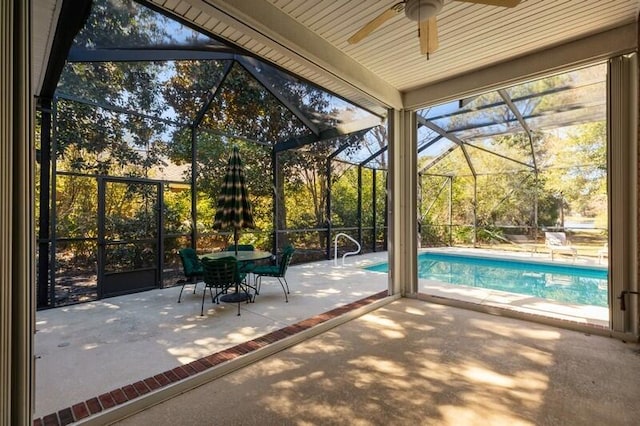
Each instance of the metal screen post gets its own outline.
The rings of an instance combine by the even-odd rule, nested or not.
[[[449,176],[449,209],[448,213],[449,219],[449,228],[448,232],[449,236],[449,246],[452,246],[452,238],[453,216],[453,176]]]
[[[360,164],[358,167],[358,189],[357,198],[358,208],[357,212],[358,232],[358,243],[362,244],[363,233],[362,218],[362,179],[363,181],[362,174],[362,167]]]
[[[278,216],[279,212],[278,193],[278,180],[277,176],[278,166],[278,159],[276,150],[272,148],[272,156],[271,160],[272,168],[273,201],[272,202],[273,213],[272,222],[273,229],[272,242],[272,253],[276,254],[278,247]]]
[[[332,171],[331,162],[333,157],[330,156],[327,160],[326,167],[327,189],[326,216],[327,231],[326,244],[326,255],[327,259],[331,259],[331,234],[332,230],[331,219],[332,199],[331,194],[332,194],[331,175]]]
[[[373,234],[372,251],[375,252],[377,251],[377,187],[376,189],[377,181],[376,177],[377,175],[377,170],[373,168],[372,173],[372,222]]]
[[[40,172],[39,213],[38,257],[37,308],[42,308],[50,306],[48,294],[48,290],[50,258],[50,217],[51,169],[51,142],[52,100],[49,98],[41,98],[39,107],[41,114]]]
[[[191,244],[192,248],[197,249],[197,193],[196,189],[197,165],[197,154],[196,131],[196,124],[191,127],[191,167],[192,165],[191,174],[191,220],[192,224],[191,235]]]
[[[473,184],[474,182],[473,191],[474,192],[473,199],[473,247],[476,248],[477,246],[477,210],[478,206],[477,191],[477,177],[474,173],[473,178]]]

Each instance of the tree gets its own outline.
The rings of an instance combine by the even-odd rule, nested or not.
[[[342,142],[340,138],[312,143],[297,150],[278,152],[275,191],[272,179],[265,179],[265,170],[271,170],[271,151],[278,142],[310,133],[304,124],[238,63],[233,63],[227,75],[222,72],[226,64],[211,65],[208,61],[191,61],[178,64],[176,72],[163,92],[166,100],[181,115],[195,114],[194,102],[184,96],[201,90],[203,80],[219,88],[203,116],[198,133],[198,188],[215,197],[220,176],[216,171],[220,169],[219,158],[225,150],[225,144],[238,143],[240,137],[264,143],[243,143],[243,156],[251,166],[245,169],[251,193],[258,197],[277,197],[276,223],[279,229],[287,229],[287,210],[308,206],[311,210],[310,215],[295,214],[297,225],[302,218],[309,223],[305,227],[323,227],[327,221],[326,202],[328,183],[326,177],[326,158],[339,147]],[[298,106],[307,114],[329,117],[336,114],[331,109],[328,95],[315,87],[301,83],[294,79],[281,79],[277,89],[292,105]],[[170,158],[177,163],[190,161],[190,140],[184,134],[170,149]],[[304,189],[313,203],[293,204],[283,201],[294,195],[285,193],[288,189],[296,192]],[[206,108],[206,103],[197,101],[198,108]],[[259,72],[266,72],[263,64]],[[356,149],[356,143],[349,149]],[[207,81],[203,76],[209,76]]]
[[[197,167],[193,170],[185,168],[185,182],[191,179],[190,173],[196,173],[199,210],[209,212],[218,192],[230,146],[240,145],[254,206],[264,215],[274,197],[278,200],[275,220],[260,222],[263,229],[275,222],[278,229],[287,229],[288,210],[309,206],[309,213],[295,214],[297,220],[304,217],[310,227],[324,227],[328,219],[326,206],[329,184],[326,172],[326,158],[345,143],[344,137],[321,141],[278,153],[275,176],[265,175],[272,167],[272,150],[280,142],[310,135],[311,131],[305,123],[312,121],[323,130],[358,117],[360,112],[316,87],[286,75],[268,65],[249,58],[233,60],[192,60],[157,62],[95,62],[66,64],[57,92],[63,96],[58,104],[57,155],[59,169],[93,175],[154,177],[157,171],[170,164],[191,164],[193,140],[195,136]],[[94,49],[120,47],[151,47],[184,41],[200,44],[209,40],[200,34],[176,29],[175,25],[167,25],[166,18],[130,0],[119,2],[96,0],[86,26],[77,36],[73,47],[80,49]],[[303,190],[309,195],[310,204],[303,203],[291,205],[284,202],[285,197]],[[371,136],[373,153],[386,142],[384,128],[379,128]],[[369,145],[355,140],[346,151],[354,151]],[[206,215],[195,225],[206,230],[209,226]],[[176,122],[174,126],[152,117],[168,118]],[[385,155],[375,161],[385,165]],[[169,227],[180,228],[180,223],[172,223]]]
[[[563,206],[565,212],[571,211],[587,216],[606,215],[606,126],[604,120],[583,123],[578,113],[575,126],[549,130],[535,129],[536,125],[556,125],[556,117],[584,110],[591,113],[590,104],[601,102],[606,90],[601,82],[605,67],[597,66],[574,71],[522,84],[500,91],[492,92],[465,99],[457,105],[453,103],[420,112],[423,116],[465,143],[465,149],[477,178],[475,183],[466,157],[453,139],[449,143],[451,149],[447,151],[446,142],[440,142],[423,152],[419,160],[419,167],[430,165],[425,172],[435,177],[422,182],[422,204],[431,207],[429,214],[434,224],[448,220],[448,205],[435,176],[453,176],[453,223],[470,225],[474,219],[479,226],[532,226],[536,224],[535,209],[537,201],[537,221],[539,225],[555,226]],[[531,129],[525,131],[507,101],[512,102]]]
[[[160,117],[164,107],[157,83],[159,76],[164,70],[161,64],[146,62],[91,62],[85,63],[71,62],[65,66],[57,88],[57,94],[99,103],[103,108],[80,102],[64,101],[58,102],[58,117],[57,158],[65,161],[62,166],[73,171],[102,174],[145,176],[151,168],[162,165],[164,147],[162,136],[166,129],[162,122],[144,118],[140,115],[117,113],[111,106],[134,112],[154,112]],[[92,11],[87,22],[74,41],[74,47],[89,49],[100,47],[148,45],[169,37],[162,26],[157,25],[157,15],[147,8],[140,7],[130,0],[119,3],[99,0],[93,2]]]
[[[578,125],[558,131],[551,135],[547,142],[547,155],[544,161],[551,166],[544,172],[547,178],[546,188],[560,200],[560,193],[565,201],[567,210],[588,217],[592,217],[605,214],[607,202],[606,173],[606,122],[602,121]]]

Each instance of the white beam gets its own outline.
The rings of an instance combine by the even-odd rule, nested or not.
[[[319,73],[357,90],[372,101],[385,108],[402,108],[402,100],[400,92],[395,88],[363,66],[268,2],[263,0],[235,0],[231,1],[217,0],[183,0],[188,3],[226,24],[238,29],[253,39],[296,60]]]
[[[32,83],[35,94],[39,94],[43,83],[45,74],[47,69],[47,65],[51,52],[52,45],[62,4],[62,0],[34,0],[32,10],[33,27],[34,29],[32,36]]]
[[[480,70],[408,91],[403,94],[404,108],[409,109],[418,109],[428,106],[456,99],[464,98],[479,92],[504,88],[519,82],[555,73],[568,68],[584,65],[636,50],[638,45],[637,40],[637,25],[635,22],[626,25],[554,47],[550,47],[542,51],[490,66]]]

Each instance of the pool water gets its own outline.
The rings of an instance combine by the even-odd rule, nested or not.
[[[450,254],[423,253],[418,256],[418,277],[450,284],[492,289],[533,296],[565,303],[608,307],[608,272],[605,267],[574,265],[564,265],[536,262],[528,262],[524,260],[500,259]],[[384,263],[365,268],[373,271],[388,272],[388,264]]]

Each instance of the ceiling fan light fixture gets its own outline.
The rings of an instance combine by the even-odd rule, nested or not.
[[[445,0],[407,0],[405,6],[404,11],[407,18],[413,21],[419,22],[436,15],[442,8]]]

